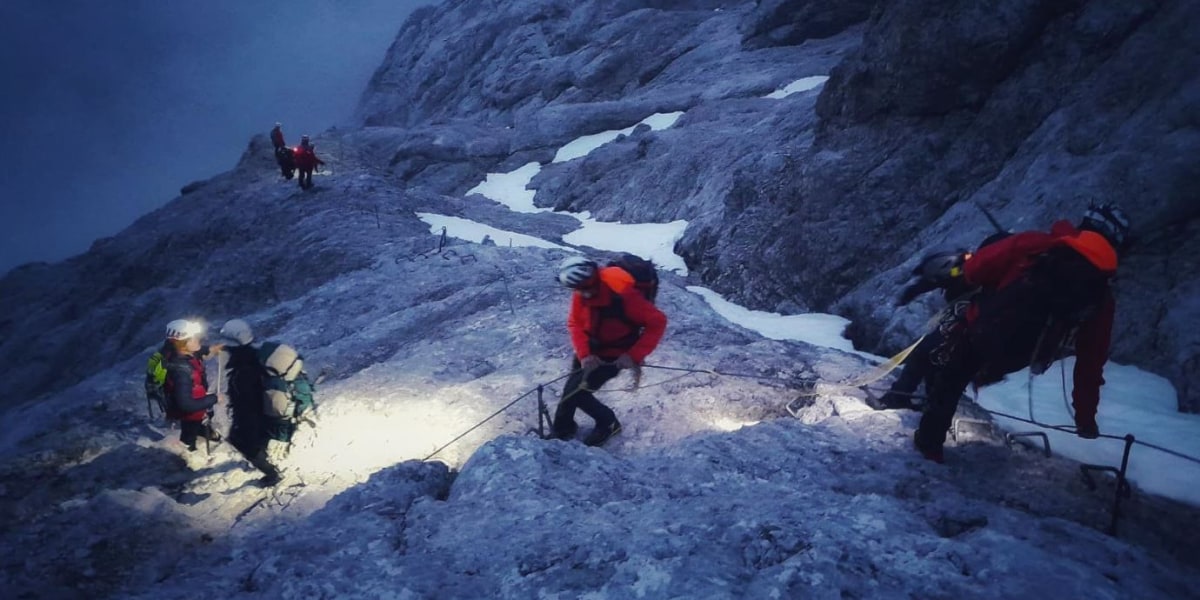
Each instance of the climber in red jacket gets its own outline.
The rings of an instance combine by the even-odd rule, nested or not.
[[[1078,230],[1065,220],[1055,223],[1050,233],[1031,231],[1015,234],[963,256],[943,279],[947,284],[961,277],[961,283],[981,290],[948,326],[941,328],[941,343],[930,352],[933,369],[927,380],[928,403],[914,438],[915,445],[927,459],[942,462],[944,440],[964,389],[973,382],[979,387],[1001,380],[1005,375],[1028,366],[1035,373],[1040,373],[1069,350],[1066,346],[1073,338],[1076,357],[1073,394],[1077,435],[1088,439],[1100,435],[1095,418],[1110,343],[1115,304],[1109,283],[1117,268],[1117,248],[1122,246],[1130,225],[1119,207],[1091,207]]]
[[[317,166],[325,164],[315,153],[315,145],[312,144],[308,135],[303,135],[299,146],[294,149],[294,163],[299,172],[299,184],[302,189],[308,189],[312,187],[312,173]]]
[[[596,263],[580,256],[566,258],[560,269],[558,280],[565,286],[574,290],[568,321],[568,329],[575,356],[572,362],[572,373],[564,387],[563,396],[556,410],[553,427],[553,436],[565,440],[573,438],[578,428],[573,415],[578,407],[595,420],[595,428],[583,441],[590,446],[600,446],[622,429],[614,413],[591,393],[619,374],[620,370],[638,368],[655,348],[665,332],[667,317],[636,288],[633,276],[622,268],[611,266],[600,269]]]

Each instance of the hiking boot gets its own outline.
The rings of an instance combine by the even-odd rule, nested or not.
[[[930,449],[923,448],[919,441],[919,437],[915,431],[913,444],[915,449],[919,451],[925,459],[942,465],[944,462],[944,454],[942,448]]]
[[[551,430],[550,438],[565,441],[573,440],[578,430],[578,425],[573,422],[566,427],[560,429],[556,427]]]
[[[622,428],[619,422],[614,420],[609,426],[597,426],[584,440],[585,445],[594,447],[603,445],[612,437],[619,433]]]
[[[280,474],[276,472],[277,473],[270,473],[255,481],[258,486],[263,488],[272,487],[278,484],[282,479]]]
[[[911,397],[892,392],[888,392],[877,400],[879,407],[875,410],[892,410],[897,409],[920,410],[912,401]]]
[[[1100,434],[1099,430],[1094,418],[1079,417],[1077,414],[1076,419],[1076,433],[1078,437],[1085,439],[1097,439]]]

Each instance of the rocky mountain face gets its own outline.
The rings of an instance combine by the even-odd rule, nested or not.
[[[503,129],[463,143],[457,164],[483,164],[526,152],[519,160],[541,160],[540,145],[582,133],[627,126],[653,111],[686,111],[677,126],[664,132],[637,131],[582,160],[547,169],[534,181],[539,205],[591,210],[602,218],[635,220],[685,218],[693,221],[678,249],[700,280],[752,307],[785,311],[830,310],[855,319],[854,337],[861,347],[888,354],[917,336],[933,305],[894,309],[895,292],[922,251],[936,247],[972,247],[993,230],[978,204],[1011,229],[1044,229],[1060,217],[1077,221],[1089,202],[1116,202],[1132,215],[1137,242],[1122,259],[1114,359],[1142,366],[1174,381],[1184,409],[1200,409],[1200,346],[1191,326],[1199,316],[1195,186],[1197,164],[1200,41],[1186,33],[1200,23],[1200,7],[1187,1],[1023,1],[998,5],[916,0],[883,3],[770,0],[757,3],[623,2],[571,11],[566,2],[495,3],[453,2],[426,10],[408,24],[363,97],[360,114],[364,125],[465,127],[456,121]],[[392,158],[398,174],[422,183],[430,152],[405,140]],[[831,77],[818,94],[799,94],[774,103],[760,98],[770,87],[818,73]],[[435,187],[462,192],[450,178],[436,177]]]
[[[1118,202],[1133,215],[1139,239],[1122,262],[1115,358],[1168,376],[1196,409],[1200,357],[1196,163],[1200,8],[1189,2],[1015,0],[978,6],[934,0],[858,1],[455,0],[420,10],[406,23],[362,97],[356,126],[313,136],[327,169],[307,193],[280,179],[265,135],[255,136],[233,170],[186,186],[178,198],[82,255],[55,265],[29,264],[0,278],[0,350],[7,424],[0,434],[0,513],[5,597],[60,595],[151,597],[251,593],[274,597],[349,596],[579,596],[604,584],[654,597],[887,596],[898,590],[998,599],[1063,588],[1068,596],[1185,597],[1195,589],[1194,508],[1139,492],[1122,505],[1122,539],[1101,536],[1116,489],[1112,479],[1086,490],[1075,463],[1006,444],[995,432],[966,433],[945,466],[928,463],[910,449],[916,413],[872,410],[844,389],[813,395],[791,416],[782,407],[800,382],[847,380],[868,368],[862,356],[807,344],[770,340],[726,321],[686,285],[702,283],[745,305],[784,312],[831,311],[851,316],[860,346],[885,353],[912,340],[936,306],[932,298],[900,311],[890,305],[917,256],[932,247],[973,245],[991,230],[977,203],[1011,228],[1045,228],[1054,218],[1078,216],[1089,200]],[[500,416],[492,409],[563,373],[569,354],[563,325],[566,295],[550,274],[567,251],[440,239],[417,214],[436,212],[559,243],[580,221],[554,212],[518,213],[469,191],[490,175],[535,163],[536,204],[627,222],[690,221],[677,247],[691,274],[665,274],[658,302],[672,321],[654,362],[725,370],[737,377],[651,372],[640,391],[610,389],[626,430],[604,449],[519,436],[535,421],[532,403]],[[320,422],[288,459],[300,474],[265,497],[227,443],[201,455],[180,452],[175,433],[145,419],[140,373],[166,322],[182,316],[251,320],[260,339],[286,339],[322,372]],[[623,127],[632,130],[578,159],[556,161],[558,150],[576,138]],[[657,113],[682,113],[667,129],[634,125]],[[441,445],[491,415],[497,417],[452,446]]]
[[[1200,97],[1200,39],[1190,33],[1200,22],[1200,6],[1183,0],[1034,0],[966,6],[942,0],[899,0],[894,2],[647,0],[581,3],[562,0],[452,1],[421,9],[406,22],[361,99],[357,129],[327,133],[322,149],[344,163],[333,177],[369,177],[342,201],[367,223],[401,193],[438,205],[465,193],[489,172],[512,170],[533,160],[544,164],[534,183],[537,205],[590,212],[597,218],[640,222],[688,219],[691,224],[678,246],[696,280],[750,307],[784,311],[831,311],[853,318],[855,339],[863,349],[886,353],[912,341],[935,306],[932,299],[898,311],[891,301],[921,251],[942,246],[971,247],[992,230],[976,203],[1011,228],[1046,228],[1055,218],[1077,218],[1090,200],[1118,202],[1132,215],[1138,240],[1121,262],[1114,358],[1165,375],[1175,383],[1185,408],[1200,408],[1200,265],[1200,203],[1195,201]],[[154,345],[163,322],[181,314],[237,315],[278,304],[343,272],[371,265],[369,250],[337,242],[318,225],[335,210],[323,202],[263,200],[271,162],[257,138],[235,170],[187,187],[188,193],[75,259],[56,265],[26,265],[0,280],[0,357],[7,373],[6,400],[21,401],[69,384]],[[631,126],[653,113],[683,112],[675,126],[657,132],[643,126],[581,159],[552,163],[555,149],[578,136]],[[792,82],[817,75],[829,80],[783,98],[764,97]],[[234,261],[246,267],[234,273],[212,271],[208,264]]]

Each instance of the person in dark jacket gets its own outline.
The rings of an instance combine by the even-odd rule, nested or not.
[[[913,440],[917,448],[929,461],[942,462],[944,441],[963,391],[974,381],[978,387],[999,381],[1004,375],[1028,366],[1039,374],[1055,359],[1073,333],[1076,358],[1072,393],[1077,436],[1090,439],[1100,435],[1095,418],[1110,343],[1115,304],[1108,282],[1117,269],[1117,248],[1122,247],[1129,222],[1116,207],[1094,207],[1108,214],[1112,222],[1100,223],[1091,218],[1092,209],[1078,230],[1065,220],[1055,223],[1050,233],[1031,231],[1015,234],[983,248],[962,262],[961,273],[964,284],[982,289],[945,333],[940,345],[931,352],[933,370],[927,381],[928,403]],[[1053,272],[1054,287],[1037,283]]]
[[[276,122],[270,133],[270,137],[275,151],[278,152],[279,149],[287,147],[284,139],[284,135],[281,129],[281,123]]]
[[[271,140],[273,145],[275,158],[284,178],[290,181],[294,176],[296,167],[295,164],[294,150],[286,146],[280,123],[276,123],[270,134]]]
[[[259,361],[257,348],[253,345],[254,337],[249,325],[243,320],[235,319],[225,323],[219,334],[228,341],[225,350],[229,358],[225,364],[229,409],[232,423],[228,437],[231,444],[256,468],[264,474],[258,484],[271,487],[281,480],[280,469],[270,461],[268,454],[269,437],[267,428],[268,424],[263,412],[264,402],[263,368]]]
[[[164,346],[163,364],[167,372],[164,382],[164,395],[168,407],[167,418],[180,421],[180,441],[186,445],[189,451],[195,451],[197,438],[203,437],[213,441],[220,441],[221,437],[205,419],[211,416],[211,409],[217,402],[217,396],[209,393],[203,359],[220,351],[222,345],[202,346],[200,339],[202,328],[198,323],[185,320],[175,320],[168,324],[166,334],[167,342]]]
[[[312,175],[317,166],[325,164],[315,153],[315,145],[312,144],[308,135],[302,136],[300,147],[296,147],[294,151],[294,163],[299,172],[299,184],[302,189],[308,189],[312,187]]]
[[[575,356],[571,365],[572,372],[564,387],[563,395],[557,407],[553,425],[553,437],[564,440],[572,439],[579,428],[573,416],[578,407],[595,421],[595,428],[583,441],[590,446],[600,446],[622,429],[612,410],[596,399],[592,393],[625,369],[637,369],[655,348],[665,332],[667,317],[634,287],[634,279],[629,273],[618,267],[599,268],[596,263],[583,257],[568,257],[561,266],[558,279],[563,285],[574,290],[568,321],[568,329]]]

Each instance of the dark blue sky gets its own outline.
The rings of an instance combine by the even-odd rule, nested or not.
[[[137,218],[174,198],[181,186],[231,168],[254,133],[266,133],[275,121],[282,121],[290,142],[347,120],[369,78],[411,10],[432,0],[292,0],[288,2],[245,0],[112,0],[5,0],[0,3],[0,81],[0,131],[5,132],[0,152],[0,273],[31,260],[58,260],[83,251],[97,238],[114,234]]]

